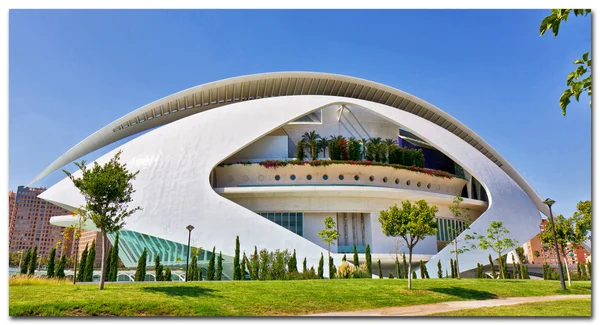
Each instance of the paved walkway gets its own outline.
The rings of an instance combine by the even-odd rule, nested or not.
[[[328,313],[305,315],[308,316],[335,316],[339,317],[354,316],[366,317],[367,316],[422,316],[439,313],[454,311],[463,309],[467,309],[513,305],[525,303],[561,300],[568,299],[572,299],[591,298],[591,295],[558,295],[554,296],[518,297],[498,299],[480,300],[456,301],[432,304],[424,305],[419,305],[400,307],[390,307],[386,308],[365,310],[349,312],[332,312]]]

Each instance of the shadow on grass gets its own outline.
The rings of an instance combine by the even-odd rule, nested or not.
[[[498,297],[497,295],[489,292],[478,290],[470,289],[459,287],[451,287],[447,288],[436,288],[428,290],[433,292],[445,294],[466,299],[479,300],[493,299],[497,299]]]
[[[174,297],[199,297],[216,296],[212,293],[216,290],[213,289],[200,287],[178,286],[162,286],[158,287],[144,287],[143,290],[148,292],[157,293],[162,293]]]

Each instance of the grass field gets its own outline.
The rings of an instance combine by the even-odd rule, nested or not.
[[[260,316],[301,315],[334,311],[347,311],[396,306],[403,306],[461,300],[476,300],[523,296],[537,296],[562,294],[558,281],[461,279],[439,279],[413,280],[413,290],[407,290],[407,280],[371,279],[337,279],[333,280],[272,281],[201,282],[182,283],[176,282],[156,282],[107,284],[104,291],[99,291],[96,284],[56,284],[14,283],[9,286],[9,315],[14,316],[35,316],[116,315],[122,316],[165,315],[184,316]],[[591,294],[591,286],[589,282],[574,282],[572,288],[565,294]]]
[[[444,313],[434,314],[430,316],[482,316],[486,317],[493,316],[537,316],[548,317],[565,316],[572,317],[574,316],[587,317],[591,316],[591,299],[570,299],[566,300],[528,303],[510,306],[490,307],[472,309],[468,309]]]

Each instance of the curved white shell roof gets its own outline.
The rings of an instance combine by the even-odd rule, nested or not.
[[[547,207],[542,203],[543,199],[507,161],[475,132],[442,110],[414,96],[394,88],[378,83],[358,78],[335,74],[311,72],[274,72],[230,78],[193,87],[165,97],[135,110],[118,119],[94,133],[73,147],[52,163],[32,180],[30,184],[42,179],[50,173],[87,154],[119,140],[155,127],[167,124],[193,114],[234,103],[272,97],[312,95],[323,95],[358,99],[382,104],[402,110],[426,119],[451,132],[479,151],[499,167],[524,190],[540,211],[547,215]]]

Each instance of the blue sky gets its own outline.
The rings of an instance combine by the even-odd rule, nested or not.
[[[591,18],[571,18],[561,29],[559,37],[538,36],[539,24],[550,10],[309,10],[287,11],[276,10],[226,11],[204,10],[83,10],[77,11],[49,10],[11,10],[9,16],[9,191],[25,184],[68,149],[92,133],[121,116],[145,104],[183,89],[228,77],[271,71],[314,71],[344,74],[383,83],[415,95],[446,111],[474,130],[506,158],[543,197],[556,199],[555,212],[571,215],[578,201],[591,199],[591,113],[587,97],[570,105],[567,117],[561,115],[558,98],[565,87],[565,78],[574,67],[571,63],[591,48]],[[49,187],[65,176],[60,170],[33,185]],[[84,157],[90,161],[125,142],[121,141]]]

